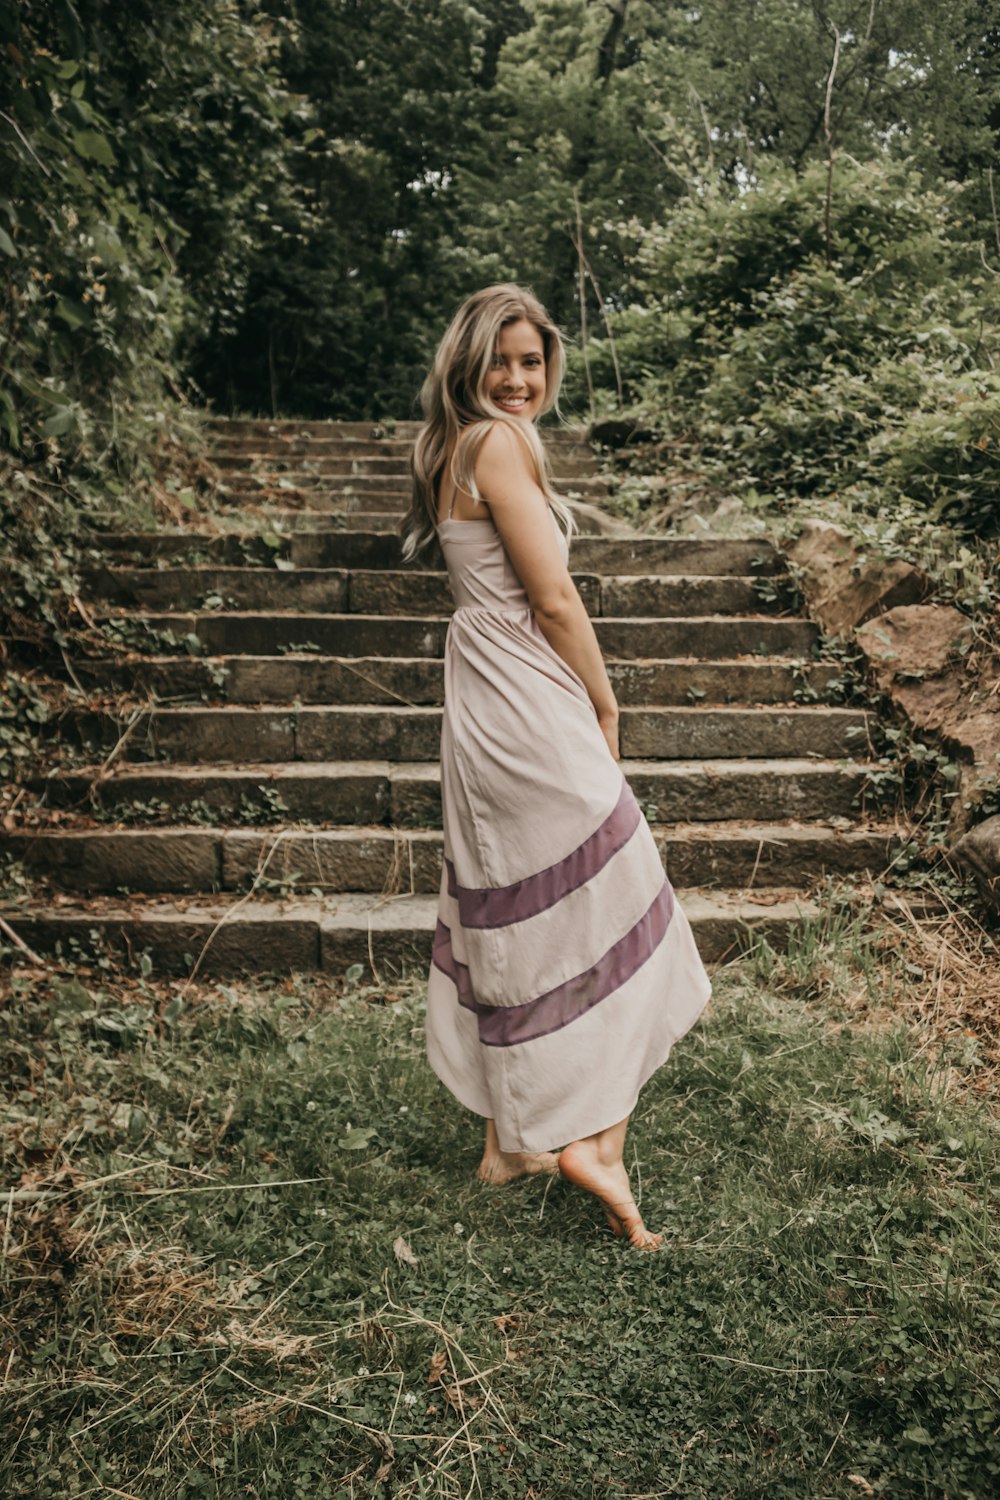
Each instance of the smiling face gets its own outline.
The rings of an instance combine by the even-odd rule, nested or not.
[[[538,329],[528,319],[521,319],[501,327],[493,365],[487,377],[487,395],[505,413],[531,421],[540,413],[546,392],[546,368],[543,339]]]

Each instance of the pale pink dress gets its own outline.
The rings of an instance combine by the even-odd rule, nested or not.
[[[631,1114],[642,1086],[706,1007],[711,988],[686,919],[667,880],[652,835],[619,766],[611,756],[583,682],[544,637],[491,519],[464,521],[450,517],[438,527],[456,605],[445,646],[445,701],[441,746],[444,861],[428,991],[427,1052],[433,1070],[465,1107],[496,1122],[501,1150],[548,1151],[611,1125]],[[564,550],[567,543],[550,511]]]

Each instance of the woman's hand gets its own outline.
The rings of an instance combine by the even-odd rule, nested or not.
[[[619,716],[617,712],[611,713],[598,714],[598,721],[607,742],[612,758],[616,761],[620,761],[619,732]]]

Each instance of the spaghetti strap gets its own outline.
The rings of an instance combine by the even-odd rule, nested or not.
[[[453,484],[451,499],[447,515],[447,519],[451,519],[455,502],[458,486],[456,479]]]

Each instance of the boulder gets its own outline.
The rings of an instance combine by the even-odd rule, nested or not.
[[[919,602],[929,591],[929,580],[920,568],[901,559],[888,559],[867,554],[843,528],[821,520],[808,520],[787,554],[798,573],[799,583],[811,615],[827,632],[836,635],[849,634],[856,626],[893,607]]]
[[[864,624],[857,632],[857,640],[881,689],[902,705],[914,724],[924,728],[938,728],[972,688],[963,653],[972,644],[974,629],[971,619],[947,605],[911,605],[897,607]]]
[[[959,868],[973,876],[985,900],[996,909],[1000,911],[1000,815],[993,815],[969,830],[952,848],[950,858]]]
[[[915,728],[934,735],[962,765],[954,807],[953,824],[960,827],[967,817],[966,803],[976,804],[989,782],[1000,773],[1000,695],[996,691],[1000,670],[996,658],[974,651],[975,633],[972,621],[955,609],[942,605],[914,605],[895,608],[862,626],[855,635],[880,689],[898,706]]]

